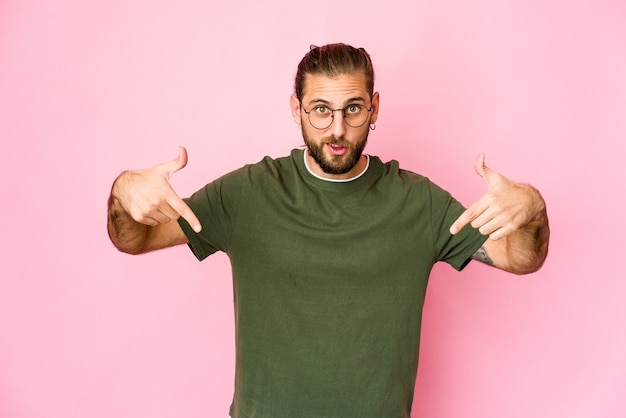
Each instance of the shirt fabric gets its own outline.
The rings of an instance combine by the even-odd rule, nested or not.
[[[384,162],[372,155],[366,173],[348,182],[329,182],[314,176],[306,167],[302,149],[295,149],[289,156],[276,159],[268,158],[230,173],[208,184],[185,200],[204,227],[197,235],[181,217],[179,222],[190,242],[189,247],[200,261],[219,250],[227,253],[232,265],[236,335],[235,391],[230,411],[231,418],[253,418],[410,417],[417,368],[421,317],[428,278],[433,265],[442,260],[460,271],[487,238],[469,226],[453,237],[448,229],[465,208],[449,194],[423,176],[399,168],[397,161]]]

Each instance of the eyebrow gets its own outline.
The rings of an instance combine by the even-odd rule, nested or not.
[[[318,98],[320,99],[313,99],[308,102],[308,106],[319,104],[330,106],[332,104],[331,102],[324,99]],[[348,105],[352,103],[359,102],[367,102],[365,101],[367,100],[360,96],[356,96],[349,99],[345,102],[347,106]]]

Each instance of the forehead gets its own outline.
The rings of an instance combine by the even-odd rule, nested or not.
[[[317,101],[323,101],[336,104],[342,103],[348,100],[357,99],[361,99],[365,100],[369,99],[369,94],[366,85],[366,78],[364,74],[360,72],[353,72],[355,73],[342,74],[335,77],[329,77],[328,75],[314,74],[307,74],[305,78],[302,101],[306,103]]]

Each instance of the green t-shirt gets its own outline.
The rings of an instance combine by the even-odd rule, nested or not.
[[[378,157],[371,157],[368,169],[362,176],[348,182],[330,182],[313,176],[306,167],[302,149],[296,149],[287,157],[272,159],[267,157],[257,164],[245,166],[210,183],[186,200],[203,225],[202,233],[196,234],[183,219],[179,221],[190,241],[190,247],[200,261],[218,250],[228,254],[232,266],[236,331],[236,359],[235,392],[230,412],[231,418],[329,418],[410,417],[417,366],[421,317],[428,277],[435,262],[444,261],[460,271],[487,238],[469,226],[453,237],[448,229],[464,208],[446,192],[422,176],[400,169],[397,162],[382,163]]]

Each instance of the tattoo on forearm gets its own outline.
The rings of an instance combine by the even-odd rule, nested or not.
[[[485,246],[481,246],[481,248],[476,251],[472,257],[473,258],[479,261],[492,266],[494,265],[493,261],[492,261],[484,247]]]

